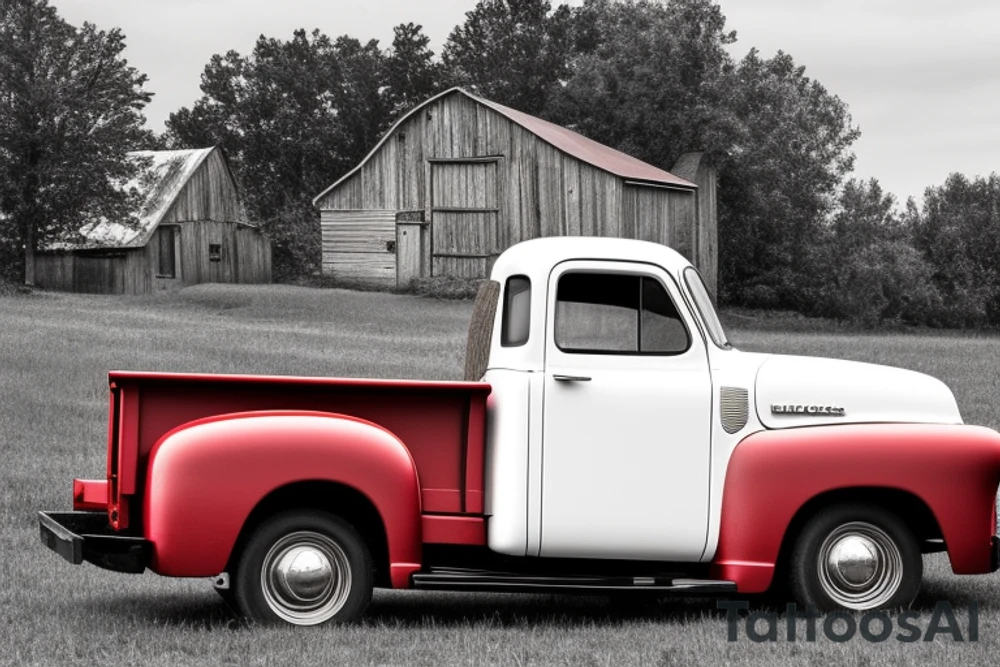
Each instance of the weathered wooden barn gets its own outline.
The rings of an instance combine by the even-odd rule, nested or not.
[[[667,172],[559,126],[454,88],[435,96],[410,111],[393,126],[360,164],[313,200],[321,212],[323,272],[345,280],[403,286],[419,276],[486,277],[495,257],[512,244],[538,236],[585,235],[637,238],[666,244],[682,252],[701,270],[714,293],[716,278],[715,172],[696,154],[685,155],[679,162],[688,178]]]
[[[271,255],[269,242],[257,227],[248,223],[241,194],[223,150],[216,147],[192,150],[130,152],[129,157],[143,165],[138,178],[122,187],[137,189],[142,203],[131,224],[106,220],[87,223],[80,230],[83,240],[57,243],[35,255],[35,283],[41,287],[66,291],[114,294],[141,294],[207,282],[226,283],[265,283],[271,280]]]

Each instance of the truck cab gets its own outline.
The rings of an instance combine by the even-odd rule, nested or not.
[[[908,605],[920,589],[923,553],[947,550],[954,573],[992,573],[998,566],[995,501],[1000,477],[1000,433],[963,423],[953,394],[941,381],[913,371],[848,361],[739,352],[729,343],[699,273],[682,256],[665,246],[627,239],[544,238],[517,244],[498,258],[478,294],[470,323],[463,383],[112,372],[107,479],[74,481],[74,512],[40,512],[42,540],[74,564],[86,561],[114,570],[213,578],[220,593],[249,618],[305,626],[360,617],[375,586],[435,590],[607,592],[730,596],[784,589],[797,601],[826,610],[865,610]]]

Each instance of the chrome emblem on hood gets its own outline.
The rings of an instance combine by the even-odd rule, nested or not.
[[[771,404],[771,413],[777,415],[824,416],[842,417],[846,415],[845,408],[836,406],[804,405],[787,405]]]

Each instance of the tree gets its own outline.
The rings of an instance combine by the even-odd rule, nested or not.
[[[754,49],[738,64],[728,53],[737,35],[728,29],[720,7],[711,0],[588,0],[572,13],[569,32],[572,49],[565,84],[552,95],[546,113],[553,120],[668,171],[682,153],[700,149],[719,170],[720,301],[761,306],[809,307],[800,286],[812,276],[805,249],[821,230],[836,201],[836,190],[854,162],[849,148],[859,135],[843,102],[808,77],[787,53],[763,60]]]
[[[979,325],[985,323],[1000,324],[1000,178],[997,174],[971,179],[953,172],[942,185],[925,189],[923,208],[917,215],[915,206],[910,207],[909,218],[915,244],[934,268],[934,279],[942,294],[949,313],[943,324],[955,326]]]
[[[125,221],[135,206],[134,193],[119,186],[134,176],[140,165],[126,159],[126,152],[149,145],[153,136],[143,128],[142,110],[152,97],[143,87],[148,79],[124,60],[125,36],[116,28],[105,32],[86,22],[79,29],[63,21],[47,0],[0,0],[0,238],[7,239],[21,259],[14,265],[27,285],[34,282],[34,253],[39,246],[76,233],[82,221],[105,217]]]
[[[233,51],[212,57],[202,76],[202,97],[191,107],[172,113],[167,123],[169,139],[174,146],[222,145],[230,157],[239,178],[244,182],[250,213],[263,224],[272,241],[276,277],[289,278],[310,273],[318,268],[320,243],[316,212],[311,205],[311,198],[362,159],[388,124],[388,109],[382,94],[382,71],[385,57],[374,40],[364,44],[348,36],[333,40],[318,31],[297,30],[290,41],[261,37],[247,57]]]
[[[805,67],[797,66],[791,56],[779,51],[772,59],[762,59],[753,48],[735,69],[728,81],[730,113],[738,122],[737,133],[720,161],[719,207],[720,287],[724,301],[753,305],[789,307],[805,311],[811,307],[801,287],[816,276],[805,250],[820,231],[835,205],[837,189],[852,168],[854,156],[850,148],[861,134],[853,124],[845,103],[805,74]]]
[[[443,61],[453,84],[465,86],[492,100],[530,114],[539,114],[546,106],[548,98],[567,74],[569,7],[561,6],[553,12],[549,0],[480,0],[472,11],[467,12],[465,22],[452,31],[443,49]]]
[[[422,31],[422,26],[411,23],[395,26],[392,48],[385,62],[384,82],[386,87],[385,94],[391,121],[395,121],[399,116],[439,91],[442,84],[443,71],[441,65],[433,60],[434,53],[428,48],[430,40]]]
[[[888,321],[918,324],[933,323],[941,309],[941,297],[932,280],[932,267],[914,246],[893,195],[883,191],[876,178],[865,181],[850,179],[842,187],[831,222],[807,244],[805,264],[813,271],[815,279],[802,287],[802,297],[808,305],[806,313],[851,320],[872,326]]]
[[[715,160],[726,150],[735,131],[727,106],[726,76],[732,62],[725,48],[735,41],[735,33],[725,30],[725,19],[718,6],[707,0],[674,0],[670,2],[589,0],[572,15],[571,32],[574,50],[566,83],[553,95],[548,108],[548,116],[592,138],[668,170],[680,155],[691,150],[704,150]]]

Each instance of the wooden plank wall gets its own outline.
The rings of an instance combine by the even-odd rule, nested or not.
[[[188,222],[180,225],[180,273],[184,286],[208,282],[217,283],[268,283],[271,279],[271,261],[270,244],[258,229],[244,225],[205,220]],[[210,245],[221,245],[219,261],[211,261]]]
[[[639,185],[625,185],[622,221],[622,237],[649,241],[663,244],[672,247],[690,260],[694,259],[694,228],[697,221],[696,210],[697,202],[695,192]]]
[[[271,283],[271,244],[259,229],[244,225],[237,225],[234,229],[234,236],[236,260],[236,282],[249,284]]]
[[[206,158],[181,191],[161,222],[167,223],[206,220],[225,222],[246,222],[246,215],[238,191],[220,150],[214,150]]]
[[[434,225],[429,174],[435,163],[429,160],[477,157],[497,157],[499,191],[496,248],[500,251],[520,241],[542,236],[565,235],[587,235],[650,239],[673,246],[691,258],[704,271],[705,260],[696,248],[701,247],[705,231],[697,229],[698,219],[694,194],[682,191],[626,186],[623,179],[562,153],[501,114],[457,92],[439,99],[407,119],[361,168],[317,203],[324,216],[324,252],[334,252],[328,235],[333,231],[333,211],[377,210],[381,211],[424,210],[429,224]]]
[[[388,250],[396,240],[396,212],[391,210],[363,211],[322,211],[321,218],[323,245],[322,260],[323,274],[350,281],[368,281],[391,287],[396,285],[396,252]]]
[[[145,248],[114,251],[114,255],[88,252],[77,252],[41,253],[36,256],[36,283],[46,289],[97,294],[141,294],[150,292],[151,282]]]
[[[73,267],[75,256],[68,252],[53,252],[49,253],[35,253],[35,283],[41,288],[62,291],[72,291],[73,285]]]

